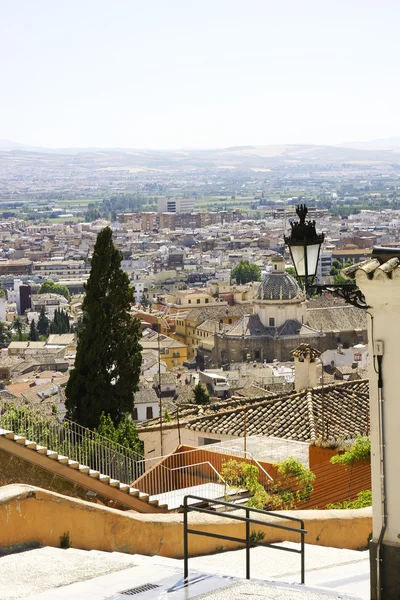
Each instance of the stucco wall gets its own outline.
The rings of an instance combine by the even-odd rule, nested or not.
[[[365,295],[367,302],[370,306],[368,313],[373,317],[373,329],[371,318],[368,319],[370,345],[369,346],[370,364],[369,368],[370,388],[371,465],[372,469],[372,486],[374,513],[373,538],[378,539],[382,524],[380,458],[378,384],[376,371],[377,359],[372,359],[374,352],[373,343],[378,340],[383,341],[384,352],[382,361],[384,421],[385,441],[385,476],[387,507],[387,527],[384,540],[399,545],[400,527],[400,517],[399,500],[400,488],[398,451],[400,414],[399,391],[399,367],[398,363],[400,318],[400,273],[397,267],[390,280],[386,275],[375,274],[374,279],[369,279],[367,275],[361,271],[357,272],[357,284]]]
[[[99,506],[30,486],[11,485],[0,488],[0,547],[30,542],[59,547],[61,535],[68,531],[72,547],[90,550],[115,551],[183,558],[183,514],[141,515],[131,512],[121,512],[114,509]],[[291,515],[304,519],[307,532],[306,543],[341,548],[357,549],[366,545],[371,528],[371,509],[361,509],[352,511],[291,511]],[[188,516],[190,524],[200,530],[240,537],[244,535],[244,524],[231,522],[217,514],[212,516],[192,513]],[[241,546],[236,543],[200,536],[189,537],[189,555],[207,554],[222,546],[226,549]],[[256,525],[252,528],[265,533],[265,542],[297,541],[300,535]],[[292,525],[283,520],[281,524]]]

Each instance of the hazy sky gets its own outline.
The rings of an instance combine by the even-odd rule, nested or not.
[[[336,143],[400,135],[400,43],[399,38],[400,0],[0,0],[0,137],[27,144],[55,147],[84,146],[152,148],[215,147],[250,144],[309,143]]]

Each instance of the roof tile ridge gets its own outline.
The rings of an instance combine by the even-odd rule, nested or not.
[[[369,378],[365,378],[363,379],[359,379],[348,381],[347,380],[343,381],[339,381],[335,383],[329,383],[324,385],[314,386],[312,389],[319,392],[320,390],[329,391],[341,387],[354,387],[363,383],[369,383]]]
[[[307,390],[307,406],[309,422],[310,438],[310,443],[314,443],[316,439],[316,426],[313,408],[314,408],[313,399],[313,389]]]
[[[199,420],[208,419],[213,418],[217,416],[226,416],[238,412],[243,411],[244,409],[245,402],[241,402],[238,406],[225,410],[218,410],[211,413],[196,416],[190,419],[190,424],[195,423]],[[247,403],[247,409],[251,410],[259,407],[264,404],[269,404],[275,401],[280,399],[280,397],[285,397],[285,394],[273,394],[273,395],[258,401],[252,402],[251,401]]]

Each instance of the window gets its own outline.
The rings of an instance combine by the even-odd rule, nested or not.
[[[228,320],[229,325],[230,324],[232,324],[232,320],[230,317]]]
[[[198,299],[197,300],[197,304],[200,304],[200,301],[202,300]]]
[[[191,304],[191,299],[189,299],[188,302],[188,304]]]
[[[255,360],[260,360],[261,356],[261,354],[259,350],[256,350],[255,353]]]
[[[135,421],[139,420],[138,419],[138,413],[137,408],[133,408],[132,415],[132,419]]]
[[[209,303],[209,299],[207,297],[205,300],[205,303]]]
[[[274,327],[275,325],[275,318],[271,317],[269,319],[269,325],[270,327]]]
[[[153,417],[153,409],[150,405],[149,407],[146,407],[146,419],[152,419]]]

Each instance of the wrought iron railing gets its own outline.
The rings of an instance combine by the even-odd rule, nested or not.
[[[123,483],[130,484],[140,476],[143,471],[142,455],[72,421],[66,419],[61,423],[55,418],[44,418],[29,409],[8,407],[3,407],[3,411],[0,415],[0,426],[22,436],[29,440],[89,467]]]

